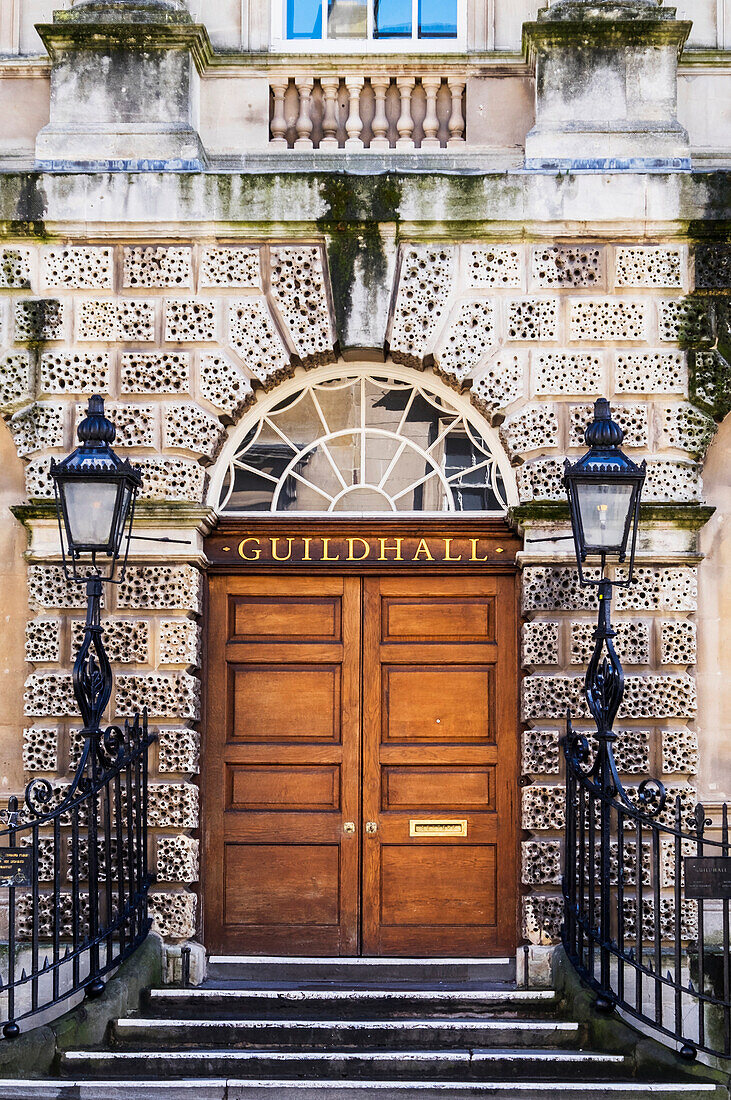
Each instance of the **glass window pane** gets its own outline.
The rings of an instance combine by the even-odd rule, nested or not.
[[[395,38],[412,37],[412,9],[411,0],[374,0],[374,38]]]
[[[419,38],[457,38],[457,0],[419,0]]]
[[[287,39],[322,39],[322,0],[287,0]]]
[[[340,38],[357,38],[364,39],[367,35],[367,11],[366,0],[328,0],[328,37],[333,39]]]

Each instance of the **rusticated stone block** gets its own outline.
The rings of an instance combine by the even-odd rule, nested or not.
[[[54,772],[58,770],[58,727],[38,726],[32,726],[24,729],[23,734],[22,760],[24,770],[31,773],[42,772]]]
[[[45,289],[113,289],[113,248],[106,246],[56,246],[41,249],[41,278]]]
[[[522,820],[523,828],[530,830],[563,829],[565,822],[565,789],[563,785],[547,786],[532,785],[523,788],[522,795]]]
[[[230,418],[235,419],[254,398],[250,379],[223,354],[201,354],[199,383],[201,396]]]
[[[76,716],[78,712],[78,707],[74,696],[71,673],[61,672],[52,673],[33,673],[25,680],[24,705],[24,712],[26,716],[33,718]]]
[[[319,363],[332,361],[333,356],[333,335],[331,329],[321,251],[318,247],[308,246],[302,247],[280,246],[270,248],[270,277],[272,297],[288,329],[298,357],[305,363]]]
[[[456,314],[447,328],[441,343],[441,348],[435,356],[440,372],[460,383],[477,368],[481,361],[496,343],[494,324],[494,310],[491,302],[483,298],[461,303]]]
[[[13,352],[0,358],[0,408],[7,413],[32,399],[33,382],[31,361],[28,352]]]
[[[698,767],[698,741],[696,732],[684,726],[679,727],[665,728],[662,731],[662,764],[663,772],[668,774],[683,773],[690,775],[696,775]]]
[[[290,357],[277,330],[264,298],[245,298],[229,304],[229,321],[228,342],[241,359],[249,372],[265,386],[271,385],[290,371]]]
[[[557,665],[559,661],[559,622],[534,621],[522,624],[522,663],[524,668],[545,665]]]
[[[160,632],[159,655],[160,663],[166,665],[182,665],[198,667],[200,662],[201,630],[199,625],[190,619],[180,618],[161,620],[160,625]]]
[[[545,896],[534,895],[523,898],[523,935],[530,943],[546,945],[558,942],[560,938],[563,921],[564,907],[563,899],[558,896]]]
[[[614,643],[622,664],[648,664],[650,660],[650,648],[649,627],[646,622],[615,622],[616,637]],[[594,647],[595,624],[591,622],[576,622],[571,624],[571,664],[587,665],[591,657]]]
[[[199,770],[199,759],[200,735],[194,730],[187,728],[161,728],[158,734],[158,769],[161,774],[197,774]]]
[[[208,342],[216,339],[217,315],[217,302],[213,299],[168,300],[165,304],[165,323],[164,338],[166,342]]]
[[[524,352],[514,352],[500,351],[490,362],[488,366],[472,384],[471,396],[474,404],[496,423],[502,410],[519,398],[523,394],[528,371],[528,354]]]
[[[192,403],[165,404],[163,418],[163,446],[167,448],[181,448],[212,459],[218,453],[224,434],[224,429],[219,419]]]
[[[150,783],[148,789],[148,824],[150,828],[173,828],[183,830],[189,830],[198,828],[199,812],[199,791],[197,785],[190,783]]]
[[[556,729],[536,729],[530,728],[523,731],[522,742],[522,769],[523,773],[531,776],[536,775],[553,775],[559,773],[559,763],[560,751],[559,742],[564,732]]]
[[[557,840],[537,841],[522,841],[521,847],[522,855],[522,870],[521,881],[526,885],[561,885],[561,864],[562,842]]]
[[[28,590],[31,603],[43,609],[68,608],[74,609],[86,607],[85,585],[68,582],[60,565],[39,565],[35,564],[28,567]]]
[[[688,386],[688,376],[686,354],[682,351],[665,352],[651,351],[615,353],[615,385],[617,393],[648,394],[675,394],[686,395]]]
[[[695,623],[687,620],[671,620],[660,623],[661,657],[661,663],[665,665],[694,665],[696,661],[697,644],[696,639],[697,631]]]
[[[152,919],[152,929],[157,932],[166,940],[186,940],[196,935],[197,897],[189,893],[166,893],[154,892],[149,897],[149,912]]]
[[[40,392],[44,394],[81,394],[108,393],[110,388],[110,355],[106,352],[46,352],[41,355],[40,378]]]
[[[534,450],[558,447],[558,421],[555,404],[529,406],[509,418],[502,424],[499,430],[500,437],[511,459]]]
[[[157,877],[158,882],[172,882],[188,884],[198,881],[199,875],[199,841],[184,835],[175,836],[160,836],[157,840],[157,857],[156,861]]]
[[[580,298],[570,302],[570,339],[578,341],[642,341],[647,338],[648,312],[647,303],[642,300],[634,301],[615,298],[600,299]]]
[[[687,262],[684,248],[680,246],[634,246],[632,247],[617,247],[615,251],[615,284],[619,287],[650,288],[683,288],[683,275]]]
[[[540,288],[602,287],[606,281],[603,269],[603,248],[592,246],[570,245],[564,246],[534,247],[531,251],[531,272],[534,285]]]
[[[396,361],[417,366],[422,365],[424,357],[430,349],[448,303],[455,274],[456,248],[452,246],[415,245],[406,247],[402,253],[400,274],[390,342],[391,353]]]
[[[557,339],[558,307],[557,299],[541,299],[528,298],[510,301],[508,315],[508,339],[529,341],[544,340],[553,340]]]
[[[204,289],[213,288],[261,288],[260,251],[258,247],[219,246],[204,248],[201,256],[200,287]]]
[[[611,409],[613,418],[625,432],[622,448],[647,448],[649,444],[648,419],[647,404],[623,404],[612,402]],[[570,425],[569,444],[573,447],[585,447],[584,434],[586,427],[593,421],[593,405],[571,405],[570,410]]]
[[[580,585],[576,567],[531,566],[524,568],[522,576],[522,607],[525,614],[536,611],[573,610],[596,610],[596,592]],[[595,570],[587,572],[589,576],[597,575]]]
[[[184,672],[158,673],[120,674],[116,676],[113,711],[117,717],[131,716],[146,709],[151,717],[160,718],[197,721],[200,716],[200,682],[194,677]]]
[[[190,392],[190,357],[188,352],[136,352],[123,354],[121,358],[121,393],[126,394],[144,394],[153,393],[176,394],[186,394]]]
[[[52,618],[37,618],[27,622],[25,636],[25,658],[27,662],[36,664],[45,663],[58,663],[60,659],[60,644],[61,620]]]
[[[20,457],[24,457],[36,451],[62,447],[64,442],[65,405],[61,403],[36,403],[14,415],[9,423],[9,427],[14,439],[17,453]]]
[[[123,286],[127,288],[143,287],[148,288],[163,288],[174,287],[189,288],[192,284],[191,251],[189,247],[143,246],[130,246],[124,248],[124,263]]]
[[[471,288],[521,288],[523,281],[522,275],[523,265],[522,251],[519,247],[490,245],[491,246],[463,246],[463,262],[467,275],[467,285]]]
[[[118,587],[117,605],[122,609],[163,610],[185,610],[200,614],[201,596],[201,574],[195,567],[190,565],[166,565],[162,566],[132,566],[128,568],[125,576]]]
[[[137,459],[135,464],[140,468],[142,475],[142,485],[139,496],[140,500],[179,500],[199,503],[203,501],[206,482],[206,471],[196,461],[185,458],[149,458],[145,456]]]
[[[103,639],[110,661],[117,663],[146,663],[149,659],[150,622],[142,619],[124,619],[114,616],[103,620]],[[82,643],[84,634],[84,621],[72,621],[70,658],[73,660]]]

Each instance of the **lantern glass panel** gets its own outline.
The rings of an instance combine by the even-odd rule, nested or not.
[[[86,549],[104,551],[115,548],[110,546],[116,532],[114,523],[119,487],[119,480],[104,480],[96,478],[67,480],[61,489],[65,497],[66,513],[68,520],[70,541],[73,546]]]
[[[577,481],[575,488],[584,536],[584,542],[587,548],[619,552],[623,551],[628,515],[633,503],[634,483],[624,483],[605,481]]]

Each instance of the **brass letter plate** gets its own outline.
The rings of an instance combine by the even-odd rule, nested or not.
[[[409,823],[409,837],[428,836],[454,836],[467,837],[467,819],[416,820],[412,818]]]

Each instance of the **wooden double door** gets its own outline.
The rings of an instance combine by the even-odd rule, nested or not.
[[[487,955],[513,951],[516,943],[517,843],[517,676],[514,578],[509,575],[360,576],[232,575],[210,577],[207,658],[209,670],[204,757],[204,904],[206,942],[211,951],[235,953],[338,955]]]

